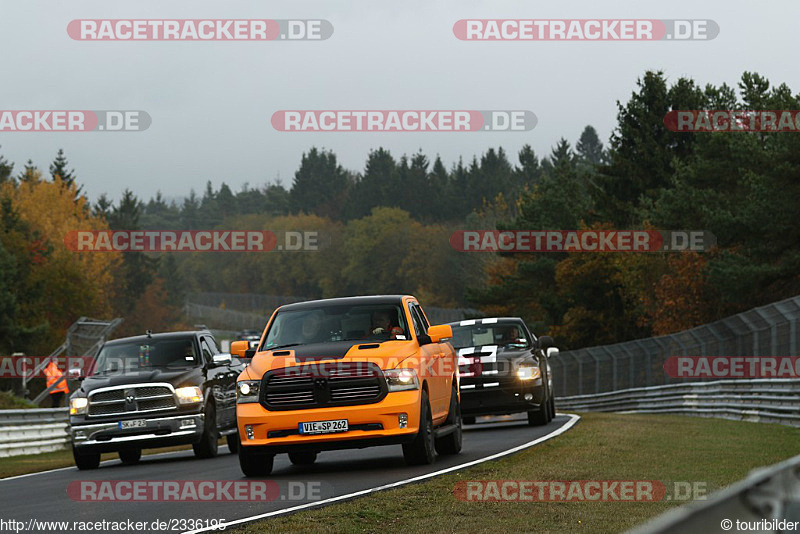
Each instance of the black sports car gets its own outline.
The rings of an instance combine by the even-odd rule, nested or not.
[[[527,411],[529,425],[545,425],[555,417],[555,408],[551,370],[548,359],[557,350],[549,336],[543,336],[537,339],[530,331],[522,319],[512,317],[466,320],[452,323],[453,337],[451,343],[458,352],[462,414],[464,424],[473,424],[476,416],[489,415],[502,415]]]

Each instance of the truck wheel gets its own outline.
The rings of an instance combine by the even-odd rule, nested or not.
[[[264,453],[259,451],[259,447],[240,446],[238,452],[239,461],[241,469],[245,476],[252,477],[264,476],[269,475],[272,471],[274,463],[274,455]]]
[[[313,452],[293,452],[288,455],[290,460],[292,464],[297,465],[311,465],[316,461],[317,457],[317,453]]]
[[[549,404],[550,414],[551,420],[556,418],[556,411],[554,398],[552,394],[551,395]]]
[[[232,454],[236,454],[238,452],[240,445],[240,438],[238,432],[238,428],[236,433],[226,436],[226,440],[229,450]]]
[[[123,464],[130,465],[134,465],[138,463],[141,458],[142,453],[141,449],[129,449],[119,451],[119,457]]]
[[[435,440],[435,447],[437,452],[442,455],[451,455],[460,453],[462,446],[462,422],[460,406],[457,394],[457,388],[452,387],[450,406],[445,425],[455,424],[456,428],[453,432],[440,438]]]
[[[427,392],[423,389],[421,399],[420,430],[412,443],[403,444],[403,452],[406,463],[410,465],[423,465],[433,463],[435,454],[434,436],[431,410]]]
[[[472,416],[466,416],[462,418],[462,423],[466,425],[472,425],[476,423],[476,417]]]
[[[73,445],[72,450],[76,467],[80,470],[85,470],[96,469],[99,467],[101,454],[97,453],[78,453]]]
[[[209,458],[216,457],[218,453],[218,446],[219,432],[216,423],[216,415],[214,403],[209,403],[206,408],[205,412],[203,433],[199,442],[193,444],[193,449],[196,457],[201,458]]]

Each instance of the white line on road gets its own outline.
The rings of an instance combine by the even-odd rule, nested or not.
[[[580,416],[573,414],[557,414],[569,416],[570,420],[560,427],[552,432],[529,442],[489,456],[447,468],[415,477],[323,500],[304,504],[288,508],[234,520],[223,523],[226,527],[290,513],[321,506],[362,496],[384,490],[398,487],[469,467],[515,453],[553,438],[565,432],[573,426],[580,420]],[[219,531],[219,525],[215,528],[206,528],[188,531],[182,534],[197,534],[205,532]]]

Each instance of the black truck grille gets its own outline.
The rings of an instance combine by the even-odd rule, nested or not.
[[[274,411],[377,403],[383,399],[388,392],[383,374],[377,364],[366,362],[338,362],[327,364],[312,364],[275,370],[266,373],[262,380],[261,397],[261,404],[266,408]]]
[[[172,389],[167,386],[152,385],[138,387],[134,386],[127,386],[89,394],[88,415],[93,416],[99,416],[116,415],[167,410],[176,408],[176,403]]]

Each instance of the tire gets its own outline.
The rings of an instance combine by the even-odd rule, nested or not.
[[[556,409],[555,404],[554,397],[551,392],[551,395],[549,404],[551,420],[556,418]]]
[[[238,456],[241,470],[246,477],[250,477],[267,476],[272,472],[274,463],[274,455],[260,452],[258,447],[254,447],[240,446],[238,450]]]
[[[126,450],[122,450],[118,452],[119,457],[123,464],[130,465],[135,465],[140,461],[142,453],[141,449],[130,449]]]
[[[317,452],[294,452],[288,454],[290,460],[292,464],[297,465],[312,465],[316,461],[317,457]]]
[[[233,454],[237,454],[240,446],[240,438],[238,432],[238,428],[236,433],[226,436],[226,440],[229,450]]]
[[[441,455],[452,455],[459,454],[462,448],[463,437],[461,412],[457,394],[457,389],[453,387],[451,393],[451,400],[448,415],[444,425],[456,424],[456,431],[435,440],[435,448],[437,453]]]
[[[76,467],[80,470],[87,470],[98,469],[100,462],[101,453],[93,453],[79,454],[73,446],[72,451]]]
[[[466,416],[462,417],[462,423],[465,425],[471,425],[476,424],[476,417],[474,416]]]
[[[209,403],[205,409],[204,426],[202,435],[199,442],[192,444],[195,456],[199,458],[212,458],[217,456],[218,452],[218,446],[219,432],[216,423],[216,413],[214,403]]]
[[[420,429],[415,438],[411,443],[403,444],[403,453],[405,461],[409,465],[427,465],[433,463],[435,456],[435,449],[432,418],[431,410],[427,392],[423,390],[421,396],[420,419]]]

